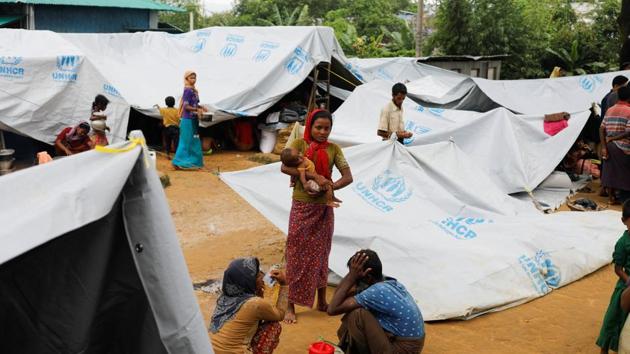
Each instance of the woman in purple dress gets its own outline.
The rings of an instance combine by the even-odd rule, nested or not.
[[[195,88],[196,78],[196,73],[192,71],[187,71],[184,76],[185,82],[185,86],[179,109],[180,117],[180,135],[179,142],[174,159],[171,161],[175,168],[182,169],[200,169],[203,165],[203,159],[201,143],[198,132],[199,116],[206,110],[199,105],[199,97],[197,89]]]

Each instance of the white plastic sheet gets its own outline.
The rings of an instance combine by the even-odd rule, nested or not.
[[[97,94],[104,94],[109,98],[110,103],[106,112],[108,116],[107,124],[112,130],[108,133],[110,142],[123,141],[126,136],[129,111],[129,104],[121,97],[108,79],[102,75],[82,51],[53,32],[0,29],[0,126],[5,125],[17,132],[51,144],[63,128],[76,125],[83,120],[89,120],[91,112],[91,103]]]
[[[406,286],[417,301],[426,320],[469,317],[514,306],[546,294],[556,288],[576,280],[610,262],[613,244],[623,231],[618,212],[540,214],[531,203],[520,201],[505,194],[473,160],[453,143],[446,142],[406,148],[399,144],[388,141],[361,145],[344,150],[354,176],[354,184],[336,193],[344,203],[335,213],[335,229],[329,267],[340,276],[347,273],[346,262],[359,248],[371,248],[378,252],[384,265],[384,273],[397,278]],[[286,176],[280,173],[278,163],[244,171],[222,174],[221,178],[280,229],[286,232],[291,200]]]
[[[535,189],[552,172],[575,141],[587,120],[589,115],[589,111],[573,114],[566,129],[553,137],[546,134],[543,129],[543,116],[530,116],[516,115],[503,108],[499,108],[486,113],[429,108],[406,99],[403,106],[406,129],[414,133],[414,137],[405,141],[409,145],[423,145],[453,139],[457,144],[482,170],[486,171],[498,187],[505,193],[513,193]],[[376,80],[356,88],[354,92],[334,114],[334,127],[330,139],[344,146],[366,143],[381,140],[376,134],[381,109],[391,100],[391,82]]]

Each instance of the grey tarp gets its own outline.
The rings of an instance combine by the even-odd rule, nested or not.
[[[140,146],[129,151],[112,154],[90,151],[0,177],[0,225],[0,322],[0,353],[91,352],[96,353],[213,353],[195,295],[161,184],[153,168],[148,168]]]

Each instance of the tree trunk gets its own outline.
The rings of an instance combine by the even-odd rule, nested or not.
[[[424,7],[424,0],[418,0],[418,8],[416,22],[416,36],[415,47],[416,57],[422,56],[422,45],[423,29]]]
[[[619,62],[620,65],[626,62],[630,62],[630,37],[629,39],[630,31],[630,0],[622,0],[621,11],[617,21],[619,25],[620,32],[620,36],[623,42],[622,49],[621,47]]]

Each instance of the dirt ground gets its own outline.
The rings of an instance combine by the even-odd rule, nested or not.
[[[191,277],[195,283],[221,279],[223,270],[232,259],[248,255],[257,256],[265,268],[281,260],[284,246],[284,234],[235,193],[218,178],[218,172],[235,171],[257,166],[262,162],[277,160],[277,156],[250,153],[223,152],[205,157],[206,167],[201,171],[175,171],[163,156],[158,157],[158,169],[168,175],[172,185],[165,190]],[[616,279],[611,266],[607,266],[590,275],[529,303],[496,313],[487,314],[468,321],[439,321],[425,324],[427,336],[424,353],[595,353],[600,351],[594,344]],[[336,343],[336,329],[339,323],[339,317],[330,317],[310,309],[298,308],[299,325],[283,325],[283,331],[277,353],[307,353],[308,345],[322,337]],[[207,323],[214,308],[216,296],[197,290],[196,295]],[[602,202],[593,192],[583,196]]]

